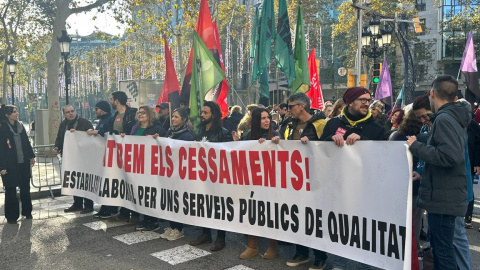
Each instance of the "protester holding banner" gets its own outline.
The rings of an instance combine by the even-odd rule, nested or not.
[[[76,130],[82,131],[86,131],[94,128],[90,121],[77,115],[77,114],[73,106],[67,104],[63,109],[63,114],[65,119],[60,124],[56,139],[55,144],[53,151],[54,154],[63,153],[64,141],[65,133],[69,130],[72,132]],[[93,201],[89,199],[81,197],[74,196],[74,202],[70,208],[64,209],[65,213],[80,211],[81,214],[84,214],[93,212]]]
[[[110,104],[106,101],[102,100],[95,105],[95,117],[100,120],[99,121],[95,128],[100,134],[105,134],[103,133],[107,132],[108,123],[112,117]]]
[[[8,224],[17,224],[17,220],[20,215],[19,203],[16,196],[17,195],[16,188],[20,187],[20,196],[22,208],[20,213],[28,219],[32,219],[32,206],[29,181],[31,176],[31,171],[30,166],[33,166],[35,162],[35,156],[24,127],[18,120],[19,113],[17,109],[14,105],[3,105],[0,110],[0,172],[5,190],[4,212]]]
[[[325,126],[326,122],[323,112],[321,112],[312,116],[310,113],[310,99],[305,93],[299,92],[291,95],[288,99],[288,108],[292,118],[291,122],[287,124],[285,131],[279,136],[283,136],[287,140],[301,140],[304,144],[310,140],[313,141],[319,140]],[[286,262],[287,266],[295,267],[309,262],[309,248],[301,245],[296,245],[296,252],[292,259],[291,259]],[[315,260],[310,269],[324,269],[326,265],[327,256],[326,252],[314,249]],[[278,141],[278,137],[274,137],[272,141]]]
[[[173,139],[187,141],[195,141],[195,136],[189,128],[188,120],[189,116],[189,112],[188,109],[182,108],[178,108],[173,111],[171,122],[173,123],[167,133],[167,137]],[[173,241],[184,237],[183,228],[183,223],[175,222],[170,220],[170,227],[165,228],[164,233],[160,234],[161,238]]]
[[[157,110],[158,108],[158,123],[164,130],[168,130],[170,127],[170,106],[168,102],[164,102],[156,106]]]
[[[120,133],[130,134],[132,129],[136,122],[135,120],[137,108],[132,108],[127,105],[128,98],[125,92],[120,91],[116,91],[111,94],[110,100],[110,104],[116,112],[107,124],[105,131],[114,134],[122,134]],[[102,207],[103,213],[101,213],[100,217],[105,219],[111,217],[117,213],[117,207],[113,206],[106,206]],[[120,212],[119,219],[124,220],[128,220],[130,217],[130,212],[127,208],[122,208]],[[87,134],[91,135],[95,135],[100,134],[98,130],[88,130]],[[100,133],[103,137],[104,134]]]
[[[289,97],[288,102],[288,106],[292,119],[287,125],[285,131],[281,135],[284,139],[289,140],[298,140],[304,137],[306,137],[311,140],[318,140],[322,134],[324,128],[326,123],[325,116],[322,111],[314,115],[310,114],[310,100],[308,96],[303,93],[299,92],[294,94]]]
[[[221,111],[219,106],[217,103],[210,101],[205,101],[202,108],[200,117],[201,121],[197,128],[197,136],[196,134],[197,141],[208,142],[228,142],[233,140],[230,132],[222,127],[221,117],[222,117]],[[203,228],[203,232],[197,239],[190,242],[191,245],[196,246],[204,243],[208,243],[212,241],[211,232],[210,228]],[[217,238],[211,248],[212,251],[219,251],[225,247],[225,231],[221,230],[217,230]]]
[[[428,219],[430,238],[434,256],[434,264],[436,269],[457,269],[457,263],[454,246],[455,217],[464,217],[467,207],[466,173],[465,164],[466,128],[471,120],[470,113],[464,104],[455,102],[459,83],[451,76],[445,75],[435,79],[430,95],[432,110],[437,112],[427,144],[419,143],[414,135],[406,141],[412,154],[424,160],[425,164],[420,184],[419,195],[417,202],[418,205],[428,211]]]
[[[151,136],[155,135],[155,138],[159,136],[165,138],[166,132],[160,125],[155,122],[156,118],[156,113],[154,108],[150,106],[146,105],[141,105],[138,110],[136,118],[137,122],[133,127],[130,135],[141,136]],[[149,231],[153,230],[155,228],[156,218],[147,215],[135,214],[139,216],[136,226],[136,230]]]
[[[373,117],[369,109],[369,105],[372,101],[370,91],[362,87],[353,87],[346,90],[343,96],[343,100],[347,106],[343,110],[340,117],[334,118],[327,122],[323,133],[320,140],[329,141],[334,141],[337,146],[341,147],[346,143],[348,145],[352,145],[359,140],[384,140],[384,128],[377,123]]]
[[[264,108],[257,108],[252,112],[251,128],[245,135],[243,138],[245,140],[258,140],[260,144],[266,141],[264,140],[270,140],[274,137],[279,135],[279,133],[273,129],[268,111]],[[248,242],[246,250],[240,255],[240,259],[248,259],[257,256],[259,253],[258,242],[259,236],[249,235],[248,238]],[[278,241],[273,239],[269,239],[269,243],[268,248],[263,257],[265,259],[272,259],[277,256],[279,251],[278,246]]]

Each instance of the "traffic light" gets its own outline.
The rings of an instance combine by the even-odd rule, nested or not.
[[[378,84],[380,80],[380,75],[382,68],[382,63],[374,63],[373,68],[373,78],[372,80],[373,84]]]
[[[360,86],[365,87],[367,86],[367,74],[361,74],[360,81]]]
[[[424,23],[420,18],[416,17],[417,18],[413,18],[413,22],[414,21],[419,23],[414,23],[414,27],[415,33],[419,34],[423,32],[423,29],[421,24]]]
[[[355,75],[351,74],[353,73],[354,69],[348,69],[347,72],[347,86],[348,88],[353,87],[355,87],[355,77],[356,79]]]

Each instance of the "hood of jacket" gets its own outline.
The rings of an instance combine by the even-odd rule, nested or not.
[[[464,103],[458,102],[453,102],[442,105],[439,109],[434,116],[434,118],[438,117],[440,115],[445,113],[451,116],[464,128],[468,127],[469,124],[471,119],[471,114],[467,107]]]

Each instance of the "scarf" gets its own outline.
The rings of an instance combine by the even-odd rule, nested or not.
[[[345,117],[352,127],[355,127],[357,124],[365,121],[371,117],[371,113],[369,109],[368,112],[366,116],[362,118],[353,116],[349,113],[348,112],[348,107],[346,107],[341,111],[341,115]]]
[[[188,125],[187,120],[184,124],[184,125],[176,127],[175,126],[171,126],[169,129],[169,131],[170,135],[167,137],[171,138],[175,138],[179,135],[187,130],[188,130]]]
[[[75,129],[76,129],[77,125],[78,125],[78,121],[79,117],[77,114],[76,116],[73,120],[69,120],[65,119],[66,123],[66,130]]]
[[[23,130],[23,125],[19,123],[16,121],[13,125],[13,126],[9,123],[7,123],[7,125],[12,133],[15,144],[15,146],[17,154],[17,159],[18,163],[24,163],[24,156],[23,152],[21,139],[20,134]],[[16,131],[14,130],[15,128],[16,130]]]

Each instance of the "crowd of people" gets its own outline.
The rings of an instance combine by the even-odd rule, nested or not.
[[[286,103],[266,107],[256,104],[247,105],[244,115],[240,106],[232,106],[228,117],[222,120],[220,108],[215,102],[205,101],[200,113],[201,122],[194,133],[189,116],[189,109],[183,106],[170,111],[169,103],[162,103],[155,107],[145,105],[135,108],[127,107],[127,95],[120,91],[112,93],[109,101],[99,101],[95,107],[95,116],[100,120],[94,129],[89,121],[77,115],[73,106],[68,105],[63,108],[64,119],[60,125],[53,152],[62,155],[65,132],[85,131],[92,136],[102,136],[106,133],[139,136],[164,137],[176,140],[191,141],[206,141],[216,143],[243,140],[256,140],[262,143],[269,140],[276,144],[281,140],[300,140],[303,144],[312,141],[332,141],[338,146],[351,145],[360,140],[376,140],[405,141],[413,155],[414,163],[412,170],[413,192],[412,197],[413,231],[419,256],[423,256],[420,235],[427,232],[427,244],[432,246],[435,269],[471,269],[470,255],[465,228],[472,228],[473,196],[472,185],[474,174],[480,173],[480,126],[473,118],[471,106],[466,100],[457,100],[458,83],[452,76],[439,76],[434,82],[430,92],[416,98],[414,102],[403,108],[395,108],[386,115],[385,106],[381,101],[373,100],[369,90],[361,87],[354,87],[346,90],[342,98],[334,102],[325,102],[323,110],[311,110],[309,97],[303,93],[292,94]],[[2,106],[0,117],[0,171],[6,192],[5,201],[5,213],[8,223],[15,224],[20,214],[15,188],[20,186],[20,196],[22,203],[21,215],[32,219],[32,207],[29,190],[30,167],[35,161],[35,156],[23,126],[18,121],[18,111],[14,105]],[[93,217],[105,219],[112,218],[125,221],[135,220],[137,230],[149,231],[158,229],[158,219],[137,213],[129,209],[103,205]],[[203,228],[201,234],[189,243],[194,246],[212,242],[211,251],[218,251],[224,249],[226,232],[218,229],[214,242],[210,228]],[[93,201],[75,195],[73,204],[65,212],[93,213]],[[292,258],[285,263],[289,266],[298,266],[309,262],[309,247],[297,245]],[[184,237],[183,224],[171,221],[168,226],[159,237],[172,241]],[[240,255],[240,259],[248,259],[260,255],[257,236],[248,236],[247,248]],[[315,259],[309,269],[325,269],[327,253],[321,250],[313,250]],[[262,255],[265,260],[275,258],[279,252],[278,240],[269,239],[267,251]],[[428,214],[425,221],[425,210]]]

